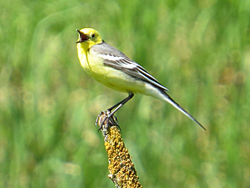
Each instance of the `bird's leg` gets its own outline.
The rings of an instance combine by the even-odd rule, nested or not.
[[[113,114],[126,103],[131,99],[133,99],[131,98],[135,95],[133,93],[129,93],[129,96],[124,99],[113,106],[107,109],[108,111],[112,111],[115,107],[118,107],[114,110],[115,112]]]
[[[114,115],[121,107],[131,99],[133,99],[131,98],[135,95],[133,93],[129,93],[129,96],[124,99],[113,106],[107,109],[108,110],[104,112],[106,115],[107,113],[106,119],[105,117],[101,123],[100,124],[100,128],[98,129],[101,129],[104,122],[107,118],[109,119],[111,118],[113,123],[114,121],[115,123],[119,128],[117,119]],[[98,116],[96,120],[96,126],[98,121],[99,119],[99,117],[104,113],[102,112],[101,112]],[[113,117],[115,117],[115,121],[114,119]]]

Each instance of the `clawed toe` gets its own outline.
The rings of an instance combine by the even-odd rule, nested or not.
[[[96,122],[95,120],[95,125],[99,125],[99,129],[98,130],[104,129],[102,128],[105,128],[102,126],[107,125],[107,127],[105,127],[106,128],[113,126],[116,126],[120,129],[117,118],[114,115],[110,110],[105,110],[107,111],[102,111],[97,117]]]

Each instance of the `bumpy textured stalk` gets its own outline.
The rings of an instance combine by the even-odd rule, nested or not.
[[[104,143],[108,156],[108,160],[109,164],[108,166],[109,174],[108,176],[113,182],[117,188],[142,188],[141,184],[139,182],[139,178],[136,171],[130,155],[125,147],[125,145],[121,136],[120,132],[120,128],[118,127],[116,122],[117,122],[115,117],[113,115],[110,119],[106,117],[111,113],[108,111],[101,113],[98,118],[98,125],[99,125],[104,137]],[[102,122],[103,122],[103,126],[100,126]]]

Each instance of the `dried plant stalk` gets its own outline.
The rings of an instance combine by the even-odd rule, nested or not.
[[[139,178],[136,171],[130,155],[125,147],[125,145],[121,136],[119,127],[118,126],[116,122],[116,118],[113,116],[109,118],[106,117],[111,113],[108,111],[101,113],[98,118],[98,124],[101,128],[104,138],[104,143],[108,156],[108,160],[109,164],[108,167],[109,173],[108,177],[112,180],[116,187],[121,188],[142,188],[142,187],[138,180]]]

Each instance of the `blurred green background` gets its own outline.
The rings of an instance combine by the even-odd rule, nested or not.
[[[86,1],[66,0],[48,1],[15,0],[5,1],[1,0],[0,5],[0,127],[0,187],[8,188],[45,187],[52,188],[91,187],[114,187],[108,176],[108,163],[101,132],[93,125],[98,114],[128,95],[108,89],[88,76],[80,66],[76,52],[77,29],[85,27],[93,27],[101,33],[105,41],[121,50],[129,57],[143,66],[166,87],[170,90],[169,94],[206,127],[207,131],[203,130],[193,122],[170,105],[147,96],[137,95],[117,113],[124,141],[129,150],[143,186],[158,188],[170,187],[203,188],[210,187],[217,188],[250,187],[250,131],[249,127],[250,113],[250,0],[171,0],[147,1],[137,0],[118,1],[106,0]]]

